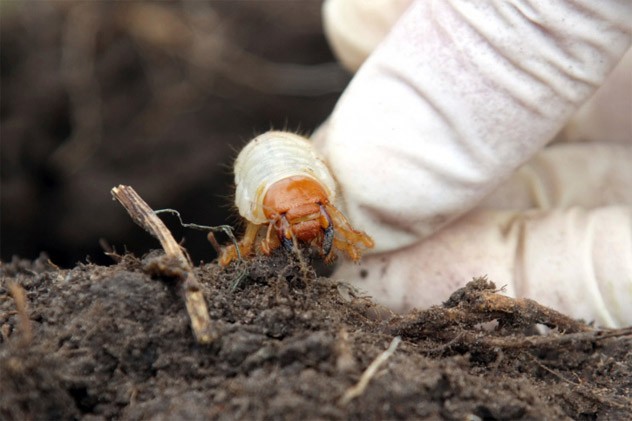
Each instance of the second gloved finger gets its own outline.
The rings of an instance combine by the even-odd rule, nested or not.
[[[503,184],[479,204],[478,208],[516,210],[563,208],[578,206],[589,208],[610,205],[632,205],[632,144],[604,143],[585,143],[555,144],[544,149],[531,160],[520,168]]]
[[[360,264],[343,263],[333,276],[350,282],[373,297],[378,302],[400,311],[437,305],[446,300],[455,289],[463,286],[474,277],[486,276],[498,286],[504,286],[507,294],[514,297],[528,297],[574,317],[608,327],[632,325],[632,208],[625,206],[609,206],[589,210],[577,207],[564,210],[507,212],[484,210],[475,210],[424,241],[396,251],[366,256]]]

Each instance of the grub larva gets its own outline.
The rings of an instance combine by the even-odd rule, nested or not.
[[[318,249],[328,263],[334,259],[336,250],[344,251],[353,261],[360,258],[360,245],[370,248],[374,242],[364,233],[353,229],[345,217],[333,204],[336,194],[336,183],[324,161],[316,153],[310,141],[300,136],[288,132],[270,131],[255,138],[242,149],[235,163],[235,175],[236,191],[235,202],[240,214],[248,222],[243,239],[238,243],[242,257],[252,253],[261,228],[268,226],[260,244],[260,249],[265,255],[281,245],[292,251],[298,242],[310,244]],[[236,245],[228,245],[221,253],[220,264],[226,265],[237,257]]]

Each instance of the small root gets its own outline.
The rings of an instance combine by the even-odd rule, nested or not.
[[[376,357],[363,373],[358,383],[347,390],[343,396],[339,400],[339,405],[344,406],[348,404],[352,400],[363,394],[370,381],[375,375],[379,369],[394,353],[402,339],[398,336],[391,341],[389,348]]]
[[[356,367],[356,362],[352,352],[350,343],[348,330],[344,326],[339,330],[338,339],[335,346],[336,362],[336,367],[338,371],[343,372],[349,372]]]
[[[33,333],[31,322],[29,318],[26,294],[23,288],[18,284],[14,282],[8,282],[8,288],[10,293],[14,300],[19,320],[20,332],[20,338],[19,345],[26,347],[32,342]]]

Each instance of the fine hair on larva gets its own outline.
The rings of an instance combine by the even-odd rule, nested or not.
[[[311,142],[303,137],[292,133],[279,131],[269,131],[254,138],[243,148],[236,159],[234,168],[236,189],[235,196],[235,203],[241,216],[255,224],[263,224],[268,222],[264,213],[263,204],[264,198],[270,186],[276,182],[289,177],[299,176],[312,178],[321,184],[332,202],[336,196],[336,185],[334,179],[324,161],[315,151]]]

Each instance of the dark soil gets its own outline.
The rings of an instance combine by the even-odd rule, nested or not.
[[[183,302],[170,279],[153,278],[145,273],[146,261],[127,255],[115,266],[80,265],[70,270],[58,270],[43,257],[33,262],[16,260],[3,266],[0,288],[0,419],[403,419],[631,419],[632,368],[631,330],[598,331],[527,301],[512,300],[495,293],[494,285],[480,278],[454,294],[443,306],[398,317],[345,284],[317,276],[281,251],[270,258],[260,258],[224,269],[210,263],[197,268],[211,317],[222,336],[210,346],[196,345]],[[386,350],[396,334],[403,340],[358,397],[343,405],[339,400],[375,358]],[[554,331],[545,337],[536,334],[536,324],[561,326],[566,333]],[[21,316],[19,288],[25,292],[28,322]]]

